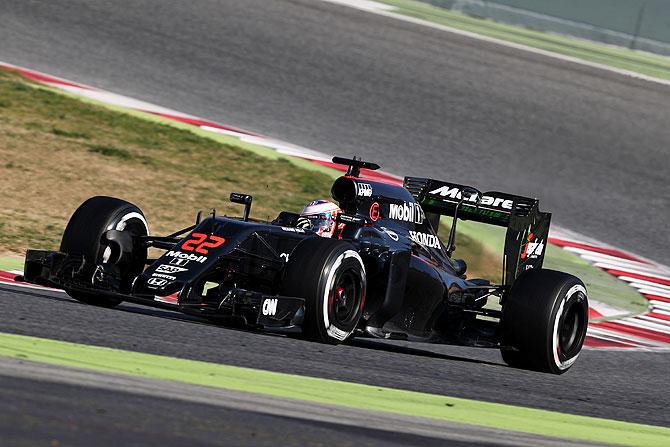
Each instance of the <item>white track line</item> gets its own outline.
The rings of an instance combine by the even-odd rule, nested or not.
[[[643,263],[594,252],[581,249],[577,249],[573,247],[561,247],[565,250],[576,254],[592,263],[598,263],[610,265],[612,269],[625,270],[636,269],[650,271],[659,271],[655,266]]]
[[[651,294],[670,298],[670,291],[662,288],[654,287],[634,282],[627,283],[632,287],[636,288],[640,293],[647,294]]]
[[[610,343],[613,343],[621,345],[627,345],[618,347],[628,347],[631,349],[644,347],[636,343],[622,340],[618,340],[612,337],[608,337],[594,334],[589,332],[588,337],[594,339]],[[602,346],[598,346],[596,349],[601,349],[606,348]],[[588,346],[588,344],[584,346]]]
[[[618,278],[624,281],[628,282],[633,286],[639,288],[648,288],[657,289],[666,293],[670,293],[670,286],[665,285],[660,283],[631,277],[623,276],[618,276]]]
[[[82,89],[78,87],[58,84],[58,88],[74,94],[82,96],[108,104],[121,107],[125,107],[133,109],[142,110],[149,112],[168,114],[184,118],[196,119],[194,116],[186,114],[139,100],[120,95],[106,91],[95,89]]]
[[[626,318],[622,321],[629,321],[640,324],[645,325],[651,329],[660,331],[670,333],[670,322],[652,317],[648,316],[648,314],[644,314],[633,317]]]
[[[632,272],[645,275],[655,273],[660,275],[660,269],[654,268],[654,266],[641,267],[637,265],[631,268],[632,263],[628,262],[621,262],[617,263],[607,262],[595,262],[591,261],[594,265],[602,269],[607,270],[628,270]],[[588,261],[590,259],[583,258]]]
[[[662,301],[654,300],[650,300],[649,302],[653,310],[654,309],[661,309],[665,311],[670,312],[670,303],[667,303]]]
[[[205,125],[201,125],[199,128],[206,131],[236,137],[244,142],[270,148],[281,154],[322,161],[329,162],[333,158],[324,153],[288,143],[280,140],[259,136],[250,135],[224,129],[217,128]],[[388,175],[392,174],[384,173]]]
[[[607,329],[601,328],[593,328],[589,325],[589,333],[594,333],[601,336],[605,336],[630,343],[634,343],[642,346],[665,347],[669,346],[665,343],[654,340],[643,338],[624,332],[616,331],[612,329],[608,328]]]
[[[649,265],[644,263],[626,259],[616,256],[604,253],[600,253],[592,250],[576,247],[564,246],[566,247],[562,247],[564,250],[575,253],[587,259],[591,260],[595,262],[603,262],[620,263],[629,264],[633,266],[645,267],[649,268]]]
[[[651,316],[647,314],[643,314],[636,317],[636,319],[641,320],[647,321],[647,322],[658,325],[661,327],[668,328],[666,329],[670,330],[670,321],[669,321]]]
[[[670,274],[668,267],[649,261],[640,262],[622,258],[581,248],[562,246],[564,250],[574,253],[594,264],[604,269],[611,269],[624,271],[628,271],[631,273],[658,277],[665,280]],[[596,247],[599,248],[609,248],[607,247]]]
[[[633,275],[641,275],[649,277],[653,280],[670,281],[670,277],[656,271],[649,271],[645,272],[641,271],[636,271],[632,269],[628,268],[620,268],[616,269],[609,269],[612,270],[618,270],[625,273]],[[617,275],[621,277],[626,275]]]
[[[499,39],[463,30],[408,16],[383,8],[383,6],[389,6],[380,3],[378,7],[370,7],[369,3],[376,3],[367,1],[367,8],[361,1],[343,0],[320,0],[325,2],[338,4],[357,9],[370,13],[391,18],[398,20],[423,26],[458,35],[468,37],[473,39],[523,51],[570,63],[576,64],[614,73],[628,77],[638,79],[663,85],[670,86],[670,80],[662,79],[627,70],[617,68],[607,65],[589,61],[557,53]]]
[[[640,293],[644,295],[654,295],[659,296],[665,298],[670,298],[670,294],[660,291],[657,289],[644,288],[640,288],[641,289],[638,289],[639,293]]]
[[[627,344],[639,347],[665,347],[667,345],[651,340],[643,339],[630,335],[606,329],[589,327],[587,333],[588,336],[599,338],[608,341]]]
[[[643,324],[647,324],[650,328],[657,327],[659,331],[668,331],[670,334],[670,321],[665,320],[661,318],[652,317],[647,312],[646,314],[638,315],[631,317],[625,319],[633,321]]]
[[[617,320],[612,322],[613,323],[624,325],[658,333],[658,336],[662,338],[663,334],[670,335],[670,329],[662,328],[657,328],[653,325],[646,322],[640,321],[636,319],[625,319],[621,320]]]
[[[357,9],[369,11],[393,11],[398,9],[397,7],[375,1],[369,0],[322,0],[326,2],[339,4],[345,6],[351,7]]]
[[[587,336],[593,338],[601,339],[602,340],[616,343],[625,344],[638,347],[645,346],[635,341],[621,337],[612,333],[600,333],[600,331],[589,330],[587,332]]]

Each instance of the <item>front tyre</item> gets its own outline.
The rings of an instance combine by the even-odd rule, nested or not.
[[[303,240],[293,251],[283,273],[280,295],[305,298],[305,312],[302,328],[304,336],[309,339],[325,343],[338,344],[346,340],[356,328],[363,312],[366,289],[366,273],[363,261],[350,243],[344,241],[315,237]]]
[[[133,245],[130,256],[123,259],[119,256],[118,247],[106,244],[103,239],[104,234],[109,230],[117,230],[128,234],[132,237],[148,235],[148,228],[146,220],[142,212],[137,206],[117,198],[102,196],[96,196],[87,200],[77,209],[68,222],[61,241],[60,251],[72,255],[83,256],[87,266],[95,266],[104,263],[112,263],[119,273],[121,284],[121,292],[129,292],[133,279],[143,271],[147,257],[147,247]],[[97,294],[65,289],[69,295],[79,301],[89,304],[105,307],[114,307],[122,301],[114,298],[99,296]]]
[[[514,283],[507,298],[503,304],[501,324],[501,353],[505,362],[510,366],[557,374],[565,373],[575,362],[582,348],[588,325],[588,301],[586,287],[577,277],[562,272],[542,269],[532,269],[522,273]]]

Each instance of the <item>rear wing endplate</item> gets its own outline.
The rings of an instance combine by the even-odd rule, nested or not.
[[[461,193],[467,186],[448,182],[416,177],[405,177],[404,187],[409,190],[421,206],[428,219],[436,218],[440,215],[453,216],[458,204],[461,203],[458,213],[458,219],[475,221],[507,228],[503,258],[503,284],[511,284],[522,271],[533,268],[541,268],[548,236],[551,214],[539,211],[539,200],[496,191],[484,192],[478,204],[473,197],[472,201],[461,201]]]

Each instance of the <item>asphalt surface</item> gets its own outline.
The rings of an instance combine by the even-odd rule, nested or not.
[[[196,2],[156,0],[120,0],[113,2],[85,0],[0,0],[0,59],[330,153],[362,155],[399,174],[422,175],[542,198],[542,208],[555,212],[553,222],[665,263],[670,263],[670,234],[666,231],[670,197],[670,89],[345,8],[310,0],[202,0]],[[348,346],[331,347],[284,337],[224,329],[173,313],[123,305],[114,311],[83,306],[63,296],[0,286],[0,331],[309,375],[653,424],[669,426],[668,353],[584,351],[574,368],[564,376],[550,376],[506,368],[496,351],[359,340]],[[277,417],[252,413],[240,429],[209,424],[202,436],[194,431],[195,421],[225,421],[230,412],[194,404],[101,391],[94,393],[57,384],[15,379],[0,389],[3,403],[10,402],[26,419],[1,419],[2,434],[35,432],[35,439],[10,438],[31,445],[49,433],[36,427],[37,421],[53,419],[60,428],[59,436],[77,443],[98,432],[101,445],[125,429],[141,444],[164,440],[163,433],[181,432],[185,443],[205,443],[224,429],[240,444],[250,443],[250,436],[272,436]],[[286,419],[281,421],[309,434],[306,439],[329,439],[341,428]],[[93,413],[97,402],[109,402],[115,430],[107,432]],[[345,432],[340,441],[387,443],[383,434]],[[143,407],[146,426],[134,432]],[[82,401],[66,402],[74,392]],[[192,413],[183,423],[174,421]]]
[[[566,374],[558,376],[512,369],[504,365],[498,351],[424,344],[392,343],[363,339],[344,346],[330,346],[289,337],[222,328],[177,313],[127,304],[114,309],[103,309],[78,303],[63,294],[0,285],[0,331],[102,346],[313,376],[483,400],[670,427],[670,414],[667,410],[670,392],[666,382],[670,359],[667,352],[621,352],[585,350],[574,367]]]
[[[0,387],[0,398],[3,402],[3,417],[0,422],[3,445],[27,446],[52,445],[55,440],[61,445],[76,446],[157,446],[174,445],[203,446],[207,445],[248,446],[320,446],[324,445],[363,446],[435,446],[444,445],[445,440],[419,436],[414,436],[393,432],[323,423],[225,408],[219,406],[178,401],[164,398],[143,396],[132,393],[106,390],[10,377],[3,377]],[[448,445],[463,447],[486,445],[466,442],[452,442]]]
[[[8,377],[3,377],[0,387],[0,397],[3,402],[3,417],[0,422],[3,444],[20,446],[53,445],[54,440],[61,445],[101,446],[228,445],[271,446],[282,445],[321,445],[325,442],[335,444],[346,435],[348,440],[344,445],[441,445],[442,440],[398,435],[384,431],[352,429],[347,433],[348,427],[267,415],[155,397],[139,396],[133,393],[94,389],[78,386]]]
[[[154,0],[0,0],[0,59],[286,140],[329,153],[364,156],[399,174],[431,176],[476,186],[541,197],[543,208],[554,212],[553,222],[668,264],[670,260],[670,233],[665,231],[670,208],[670,88],[503,47],[314,0],[201,0],[197,2]]]
[[[13,444],[39,445],[54,439],[66,445],[120,445],[163,445],[171,443],[185,445],[361,445],[400,446],[405,445],[428,446],[448,445],[455,447],[492,446],[523,447],[575,447],[593,444],[463,424],[419,417],[357,409],[338,405],[328,405],[168,381],[36,363],[18,359],[0,358],[0,394],[6,406],[0,429]],[[42,419],[46,423],[34,424]]]

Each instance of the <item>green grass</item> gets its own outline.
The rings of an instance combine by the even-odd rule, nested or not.
[[[0,257],[0,270],[6,270],[4,271],[14,270],[23,271],[23,266],[24,264],[23,259],[12,257]],[[2,229],[0,226],[0,232]]]
[[[332,179],[340,175],[338,171],[278,153],[272,149],[244,142],[235,137],[218,134],[150,114],[107,105],[31,83],[16,75],[0,71],[0,102],[9,105],[0,116],[0,160],[0,176],[5,179],[3,207],[0,211],[0,254],[11,254],[17,259],[28,247],[51,249],[59,245],[62,230],[74,209],[89,196],[101,194],[120,196],[138,204],[147,213],[153,233],[168,232],[174,228],[190,225],[196,210],[216,207],[219,212],[240,213],[240,209],[226,201],[227,193],[234,191],[252,193],[255,197],[253,215],[269,219],[282,209],[299,209],[305,203],[316,198],[328,198]],[[612,304],[632,312],[642,312],[647,302],[633,289],[568,252],[550,246],[544,263],[547,267],[565,270],[584,279],[593,299]],[[455,256],[467,260],[470,276],[500,280],[502,249],[501,228],[460,221]],[[443,219],[447,224],[441,226],[441,237],[446,242],[448,231],[448,219]]]
[[[232,191],[254,194],[253,217],[270,220],[281,210],[298,210],[310,200],[328,197],[335,171],[328,172],[323,169],[306,169],[307,162],[278,156],[270,149],[263,150],[235,139],[211,134],[206,137],[204,131],[185,125],[169,125],[149,114],[126,113],[121,109],[112,109],[34,84],[13,73],[0,71],[0,101],[4,105],[0,120],[0,176],[3,180],[3,205],[0,209],[0,254],[21,255],[27,247],[51,249],[58,247],[61,233],[71,214],[81,202],[92,195],[110,195],[120,197],[135,203],[146,212],[152,231],[159,234],[190,225],[197,210],[216,208],[219,214],[241,214],[241,206],[230,203],[227,198]]]
[[[146,121],[186,131],[196,136],[241,149],[271,160],[282,160],[309,171],[322,173],[327,175],[332,178],[340,176],[341,172],[331,168],[316,164],[304,159],[282,154],[270,148],[242,141],[238,137],[221,134],[201,129],[192,125],[172,120],[153,114],[134,110],[118,106],[107,104],[91,99],[80,96],[54,88],[46,87],[41,85],[33,84],[32,87],[52,92],[56,94],[68,97],[83,103],[120,113]]]
[[[93,145],[89,147],[89,152],[96,153],[106,156],[111,157],[115,157],[127,160],[133,158],[132,154],[127,150],[114,147],[111,146]]]
[[[670,444],[670,429],[661,427],[583,416],[509,405],[332,380],[294,375],[170,357],[91,346],[18,335],[0,333],[0,356],[99,371],[151,378],[291,399],[434,419],[583,441],[635,446],[660,446]]]
[[[377,0],[398,8],[395,12],[447,26],[503,40],[565,55],[592,62],[598,63],[663,79],[670,79],[670,57],[603,44],[581,39],[555,34],[536,31],[521,27],[502,24],[486,19],[476,18],[457,12],[412,0]]]
[[[6,196],[0,214],[0,252],[20,256],[28,247],[50,249],[58,246],[61,232],[74,209],[89,196],[104,194],[122,197],[137,204],[144,210],[154,233],[166,232],[189,225],[197,209],[217,208],[220,213],[240,214],[240,209],[225,200],[230,191],[239,191],[254,194],[253,216],[272,219],[280,210],[298,210],[306,203],[317,198],[328,198],[332,181],[341,172],[300,159],[280,154],[271,149],[150,114],[107,105],[32,83],[14,74],[0,71],[0,101],[11,105],[0,118],[0,158],[8,161],[0,165],[0,175],[8,179]],[[473,242],[471,258],[476,258],[481,249]]]
[[[55,134],[53,135],[70,138],[86,139],[90,139],[90,135],[86,133],[82,132],[73,132],[54,127],[51,132]]]
[[[476,230],[472,231],[468,231],[471,227],[471,222],[467,221],[459,221],[457,225],[457,232],[455,244],[456,248],[453,254],[454,258],[466,260],[467,270],[466,274],[468,278],[484,278],[499,284],[502,280],[502,265],[501,261],[503,251],[502,247],[498,247],[495,243],[487,243],[487,231],[490,227],[482,225]],[[442,217],[440,224],[438,234],[441,240],[446,244],[449,238],[452,218]]]

